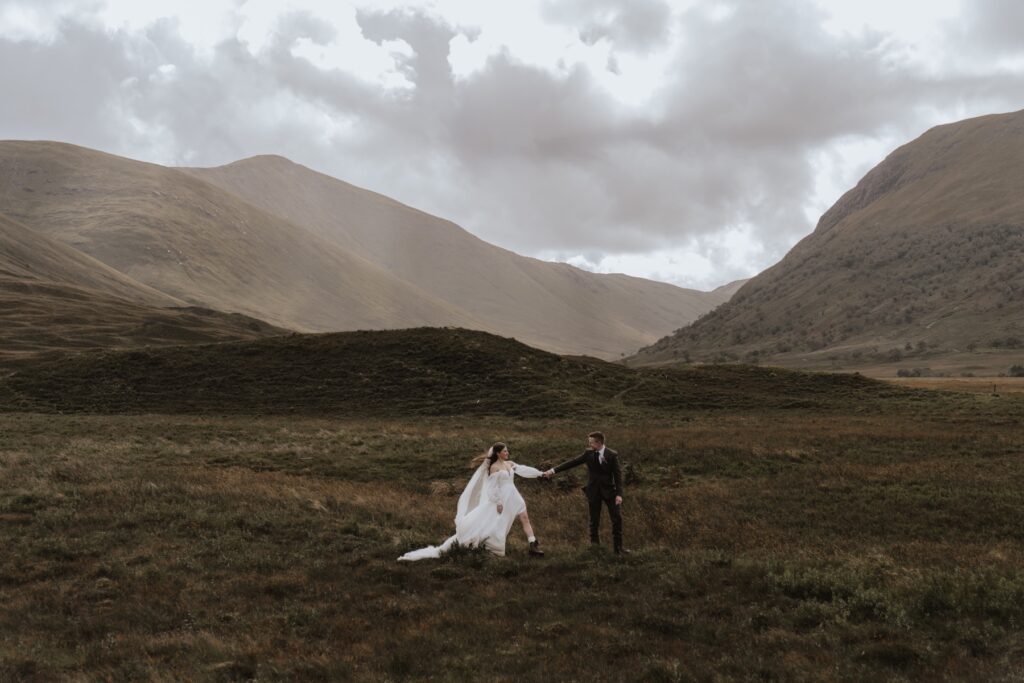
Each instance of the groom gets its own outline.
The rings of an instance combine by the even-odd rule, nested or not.
[[[612,524],[613,541],[615,553],[619,554],[630,551],[623,550],[622,537],[622,521],[620,509],[622,502],[622,473],[617,452],[606,447],[604,433],[594,432],[588,435],[589,449],[579,456],[548,470],[543,476],[550,478],[557,473],[583,464],[587,465],[589,477],[587,484],[584,488],[589,504],[590,528],[591,543],[595,544],[599,543],[598,531],[600,523],[602,504],[608,508]]]

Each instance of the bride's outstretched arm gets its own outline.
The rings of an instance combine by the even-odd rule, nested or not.
[[[513,463],[513,471],[515,475],[525,478],[537,478],[542,476],[543,472],[532,467]]]

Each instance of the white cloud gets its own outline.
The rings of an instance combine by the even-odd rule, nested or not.
[[[908,10],[893,2],[820,0],[677,2],[609,0],[530,0],[506,4],[460,0],[353,2],[203,0],[161,5],[123,1],[0,0],[0,62],[22,67],[0,71],[0,137],[59,139],[162,163],[221,164],[256,153],[276,153],[454,220],[489,241],[526,253],[686,284],[712,287],[767,267],[812,228],[817,216],[889,150],[939,122],[1024,106],[1024,45],[1014,29],[1021,5],[1009,0],[939,1]]]

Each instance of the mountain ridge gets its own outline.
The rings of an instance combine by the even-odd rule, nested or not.
[[[456,224],[299,165],[277,155],[262,155],[211,169],[169,168],[63,143],[0,141],[0,209],[31,229],[75,249],[129,278],[180,303],[251,316],[277,327],[312,332],[428,326],[463,327],[508,335],[549,351],[617,359],[653,341],[729,298],[731,291],[700,292],[621,274],[596,274],[568,265],[522,256],[483,241]]]
[[[988,363],[983,354],[1024,337],[1024,193],[1024,111],[982,117],[936,127],[893,151],[823,214],[814,232],[799,242],[781,261],[749,281],[730,302],[636,354],[631,363],[668,363],[683,360],[741,360],[796,365],[827,360],[838,365],[889,364],[948,365],[947,372],[964,372]]]
[[[309,331],[324,331],[341,327],[393,327],[414,324],[471,325],[480,323],[456,309],[412,288],[359,257],[327,243],[295,225],[268,214],[233,195],[178,170],[122,158],[63,143],[22,143],[0,142],[0,167],[8,182],[0,188],[0,207],[24,224],[81,251],[139,281],[190,304],[257,317],[278,326]]]
[[[540,261],[488,243],[454,223],[277,156],[260,155],[215,168],[185,170],[375,262],[419,288],[466,311],[490,328],[550,350],[615,358],[657,338],[659,330],[672,329],[727,299],[725,291],[701,292],[621,274],[593,274],[570,265]],[[586,337],[588,345],[564,343],[565,338]]]

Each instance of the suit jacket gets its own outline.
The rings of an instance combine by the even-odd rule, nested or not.
[[[606,462],[602,465],[599,461],[599,455],[598,451],[588,450],[577,457],[553,468],[556,473],[581,465],[586,463],[588,471],[588,484],[583,488],[589,499],[610,499],[616,496],[622,496],[622,474],[618,453],[606,447],[604,452]]]

